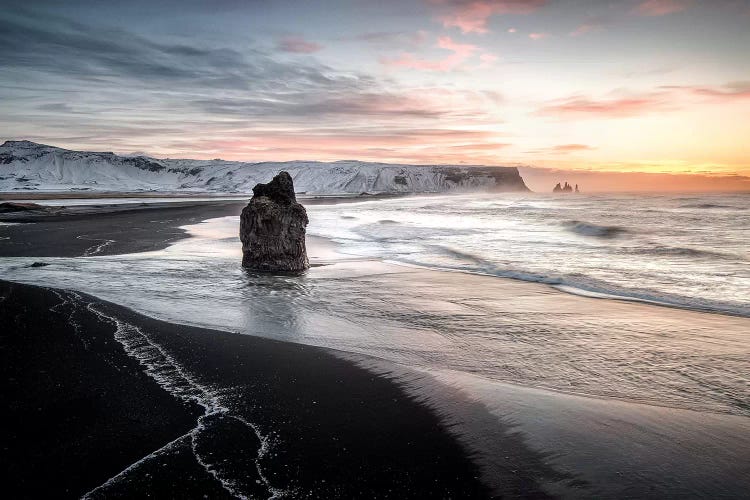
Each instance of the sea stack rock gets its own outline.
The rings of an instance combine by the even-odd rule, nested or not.
[[[277,271],[300,272],[310,268],[306,251],[305,236],[308,219],[305,208],[296,201],[292,178],[286,171],[282,171],[266,184],[257,184],[253,189],[253,197],[241,213],[240,226],[240,238],[242,242],[243,256],[242,266],[246,268],[261,271]]]

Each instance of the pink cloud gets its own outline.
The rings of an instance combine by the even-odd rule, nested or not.
[[[381,63],[390,66],[395,66],[430,71],[449,71],[456,68],[472,56],[479,49],[476,45],[456,43],[451,37],[446,36],[438,37],[437,47],[452,52],[444,58],[435,60],[419,58],[411,53],[402,53],[401,56],[395,59],[381,59]]]
[[[513,144],[507,143],[473,143],[471,144],[465,144],[449,146],[446,147],[450,149],[456,151],[464,151],[468,152],[477,151],[495,151],[500,149],[507,148],[513,146]]]
[[[547,33],[530,33],[529,36],[532,40],[541,40],[549,37],[550,35]]]
[[[429,0],[430,2],[441,6],[447,11],[438,17],[444,27],[457,27],[464,33],[488,33],[487,22],[492,15],[515,14],[528,14],[535,11],[547,3],[547,0]]]
[[[196,156],[206,158],[222,157],[227,159],[262,160],[290,160],[302,158],[308,159],[333,160],[344,158],[356,158],[364,160],[409,163],[467,163],[498,164],[498,152],[512,145],[498,140],[498,136],[494,133],[456,128],[446,129],[435,129],[379,127],[353,128],[349,130],[309,128],[291,130],[259,129],[236,131],[229,138],[223,133],[221,138],[210,137],[199,141],[182,142],[171,145],[184,154],[186,149],[199,152]]]
[[[687,105],[732,103],[740,101],[750,100],[750,81],[729,83],[723,86],[661,86],[651,92],[618,97],[596,99],[578,95],[551,102],[537,110],[535,114],[545,116],[565,117],[620,118],[646,114],[659,111],[671,111]]]
[[[634,12],[639,15],[646,16],[661,16],[683,11],[688,7],[686,0],[644,0],[635,7]]]
[[[293,36],[289,36],[278,41],[277,46],[278,49],[285,52],[298,53],[313,53],[321,50],[323,46],[315,42],[308,41],[300,37]]]
[[[568,144],[562,144],[539,149],[530,150],[525,152],[525,154],[546,155],[567,155],[572,153],[595,150],[595,148],[585,144],[573,143]]]
[[[496,55],[489,53],[484,53],[479,56],[481,62],[477,68],[478,69],[486,69],[492,66],[499,59]]]
[[[516,33],[517,31],[517,29],[515,28],[510,28],[506,31],[509,33]]]
[[[720,101],[733,101],[741,99],[750,99],[750,81],[746,82],[733,82],[719,88],[713,87],[680,87],[686,89],[696,95],[708,97]]]
[[[539,109],[536,114],[545,116],[566,117],[592,117],[621,118],[644,114],[654,111],[665,110],[667,106],[662,94],[655,93],[631,97],[607,99],[593,99],[580,96],[575,96],[552,103]]]
[[[443,36],[438,39],[437,47],[451,51],[458,56],[465,59],[472,55],[478,48],[476,45],[470,44],[463,44],[455,42],[448,36]]]
[[[590,151],[596,148],[593,148],[587,144],[559,144],[550,148],[550,151],[557,153],[563,154],[574,153],[578,151]]]
[[[592,24],[585,23],[580,25],[580,26],[570,33],[570,36],[575,36],[573,37],[581,36],[596,30],[600,28],[599,26]]]
[[[581,151],[591,150],[595,149],[590,146],[583,144],[564,144],[560,145],[557,145],[550,148],[549,149],[556,152],[563,153],[567,153]]]

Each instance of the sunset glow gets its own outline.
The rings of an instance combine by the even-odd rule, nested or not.
[[[576,172],[695,174],[693,189],[708,186],[702,176],[715,177],[711,189],[750,190],[750,28],[750,3],[743,1],[636,0],[604,3],[533,0],[417,0],[405,2],[276,2],[265,4],[192,0],[178,4],[139,2],[104,7],[94,2],[35,2],[33,11],[24,3],[11,1],[0,22],[0,100],[0,137],[35,141],[73,149],[142,152],[159,157],[221,158],[239,160],[358,160],[423,164],[436,163],[515,165]]]

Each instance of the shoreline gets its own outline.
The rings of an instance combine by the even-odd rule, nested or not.
[[[238,216],[245,204],[244,200],[153,202],[101,205],[94,204],[66,207],[68,211],[37,214],[18,213],[0,214],[0,257],[68,257],[102,255],[119,255],[161,250],[178,241],[192,236],[182,227],[199,223],[212,218],[227,216]],[[371,257],[347,256],[348,259],[376,260],[399,266],[442,272],[470,274],[544,286],[562,293],[599,300],[610,300],[726,316],[746,318],[750,316],[730,309],[671,302],[652,298],[598,291],[564,283],[554,283],[447,267],[438,267]],[[301,199],[305,204],[325,204],[355,203],[377,199],[377,196],[333,196]],[[308,235],[308,239],[327,240],[326,247],[339,246],[337,242],[324,236]],[[124,229],[111,226],[124,224],[130,236],[127,240],[118,240]],[[152,214],[158,214],[161,220],[153,220]],[[103,222],[103,215],[111,219]]]
[[[125,308],[79,293],[0,281],[4,321],[17,327],[4,334],[4,369],[18,391],[11,391],[11,428],[6,463],[13,463],[19,493],[58,493],[62,482],[72,498],[96,489],[92,498],[120,494],[181,492],[194,497],[199,492],[222,498],[222,483],[252,494],[255,485],[236,486],[246,472],[248,452],[259,457],[259,467],[270,486],[316,498],[345,498],[402,493],[457,498],[490,498],[489,490],[478,480],[479,472],[460,445],[445,431],[435,415],[388,380],[315,347],[169,323],[146,317]],[[223,411],[204,413],[202,424],[191,398],[180,398],[180,380],[148,378],[148,368],[111,342],[113,324],[100,318],[115,318],[120,325],[139,330],[208,395],[219,399]],[[77,430],[82,397],[91,398],[97,427],[87,427],[83,435]],[[29,358],[56,382],[47,389],[28,379],[32,368],[25,363]],[[201,468],[200,460],[221,452],[229,455],[228,461]],[[181,441],[202,425],[192,447],[211,447],[210,451],[191,450]],[[521,488],[539,498],[546,497],[528,476]],[[264,437],[261,442],[243,426],[235,423],[247,420]],[[163,413],[145,418],[135,417],[133,410]],[[124,383],[134,392],[131,397],[114,388]],[[165,426],[161,432],[148,431],[143,427],[155,424]],[[45,461],[27,451],[35,448],[46,455]],[[107,480],[126,470],[126,474],[107,484]],[[70,315],[69,321],[51,321],[60,316]],[[32,345],[25,337],[31,333],[37,338]],[[203,396],[190,396],[200,407]],[[35,410],[38,416],[29,423],[28,414]],[[48,479],[42,483],[34,480],[40,473]],[[142,436],[136,442],[125,436]],[[209,471],[218,472],[218,483]],[[73,455],[80,458],[64,465]]]
[[[514,282],[526,283],[531,285],[542,286],[560,293],[588,299],[612,301],[673,309],[691,312],[750,319],[750,315],[737,312],[731,310],[680,304],[634,296],[620,295],[613,293],[599,292],[568,284],[549,283],[542,281],[537,281],[518,277],[497,275],[490,273],[445,267],[435,267],[386,259],[371,258],[371,260],[377,260],[397,266],[438,272],[455,273],[492,278]],[[327,239],[329,238],[320,236],[314,238]],[[331,239],[332,243],[338,244]]]
[[[733,429],[749,428],[747,416],[663,403],[656,391],[648,400],[628,398],[625,385],[613,393],[576,392],[510,380],[465,377],[458,373],[414,375],[422,366],[352,350],[350,337],[334,338],[334,345],[286,334],[279,337],[255,327],[235,328],[191,322],[188,315],[160,314],[124,299],[117,315],[134,318],[139,327],[153,321],[161,331],[193,330],[211,333],[202,337],[238,335],[227,331],[242,331],[257,336],[253,342],[281,342],[304,350],[315,349],[367,371],[371,376],[400,388],[402,396],[420,406],[439,421],[439,428],[461,444],[463,457],[468,457],[494,492],[512,496],[525,496],[507,484],[522,484],[522,490],[535,493],[531,497],[549,495],[592,497],[625,494],[622,477],[612,476],[612,471],[630,467],[644,475],[665,467],[680,470],[701,467],[694,491],[703,494],[738,491],[747,482],[726,474],[746,446],[742,439],[730,439]],[[313,266],[307,278],[340,280],[341,285],[358,281],[380,302],[393,307],[361,310],[354,322],[376,316],[381,323],[402,309],[407,318],[449,306],[440,326],[450,331],[452,315],[470,314],[467,318],[473,325],[480,310],[490,310],[501,321],[492,325],[493,329],[526,332],[538,330],[546,318],[564,318],[562,341],[567,343],[568,327],[586,327],[605,336],[624,328],[638,332],[637,324],[661,326],[667,333],[706,327],[709,335],[724,328],[739,335],[746,318],[720,314],[721,320],[706,317],[707,313],[613,299],[593,303],[591,297],[582,297],[545,285],[455,270],[451,272],[353,257],[338,252],[340,245],[331,240],[311,237],[309,252]],[[356,297],[342,299],[328,289],[315,297],[323,310],[347,305],[340,300],[357,302]],[[594,344],[581,358],[596,362],[599,355],[612,358],[611,346]],[[643,445],[653,457],[620,456],[620,449]],[[593,366],[594,382],[606,386],[604,376],[613,366]],[[283,318],[308,317],[304,307],[297,304]],[[511,363],[502,353],[496,353],[474,367],[496,362]],[[557,333],[545,340],[545,349],[556,350]],[[90,294],[115,303],[117,295],[97,294],[94,287]],[[661,492],[686,491],[679,481]],[[550,446],[561,439],[556,433],[569,441],[565,448]],[[338,393],[335,408],[352,392]],[[409,345],[391,344],[387,346],[396,353]],[[513,345],[514,357],[524,346],[524,342]],[[581,425],[597,430],[593,433],[582,433]],[[176,344],[174,348],[188,355],[194,354]],[[639,470],[642,461],[651,465],[652,469]],[[181,463],[189,462],[189,453],[182,453]],[[648,443],[662,441],[661,451]],[[454,339],[460,343],[465,332],[458,332]],[[195,235],[184,230],[180,240]],[[672,335],[661,342],[680,341]],[[496,306],[483,301],[494,296]],[[527,483],[507,483],[512,477]],[[507,435],[517,436],[518,440],[505,440]],[[702,477],[713,467],[712,477]],[[646,497],[649,491],[634,489]],[[721,442],[725,450],[713,449]],[[510,365],[512,373],[521,367]],[[216,367],[206,366],[207,374]],[[661,483],[657,476],[649,479]]]

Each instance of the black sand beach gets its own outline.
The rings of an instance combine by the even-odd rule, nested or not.
[[[702,357],[690,356],[691,375],[721,368],[714,360],[745,356],[746,319],[566,294],[539,284],[347,258],[313,239],[311,258],[316,264],[288,294],[280,277],[252,277],[221,252],[218,267],[209,253],[187,251],[164,267],[152,266],[165,256],[97,257],[105,253],[140,251],[143,247],[134,234],[149,240],[148,251],[189,235],[178,226],[239,212],[240,202],[193,203],[189,206],[140,207],[124,218],[119,210],[44,218],[44,222],[0,227],[1,248],[14,239],[34,245],[16,245],[7,253],[31,257],[3,260],[7,274],[0,278],[0,354],[9,420],[0,445],[6,488],[12,498],[244,498],[547,498],[743,498],[747,488],[747,420],[741,416],[695,410],[659,400],[639,401],[626,397],[613,354],[637,334],[638,360],[675,348],[694,330],[704,336],[692,341],[707,353]],[[457,370],[423,370],[425,357],[447,356],[444,366],[496,368],[515,374],[530,371],[538,378],[573,380],[591,392],[612,386],[618,391],[597,398],[493,381]],[[228,226],[211,238],[197,236],[191,244],[230,247]],[[188,267],[178,287],[159,272],[175,264]],[[114,240],[96,253],[80,242],[83,235]],[[559,371],[569,367],[593,370],[577,378]],[[732,393],[714,393],[714,400],[733,406]],[[82,290],[127,305],[130,309],[63,287]],[[238,315],[232,322],[216,321],[215,314]],[[189,290],[213,284],[194,300]],[[145,267],[127,280],[133,265]],[[195,322],[196,313],[214,319]],[[235,273],[224,282],[221,273]]]
[[[0,320],[3,325],[3,374],[10,422],[6,430],[3,449],[7,487],[16,497],[77,497],[105,483],[133,463],[190,432],[204,411],[198,404],[182,401],[157,384],[114,338],[115,324],[92,312],[89,307],[143,331],[150,341],[160,345],[181,369],[193,375],[202,387],[211,387],[227,401],[228,411],[214,415],[196,441],[223,459],[212,466],[226,482],[237,481],[240,490],[269,498],[269,488],[283,489],[296,498],[481,498],[489,496],[461,447],[440,427],[437,417],[410,399],[395,385],[317,348],[164,323],[81,294],[1,282]],[[176,447],[158,458],[147,461],[119,480],[95,492],[91,497],[151,496],[179,498],[223,497],[229,493],[199,464],[188,447]],[[270,453],[260,458],[258,466],[269,483],[263,484],[253,466],[261,445],[257,436],[233,417],[253,423],[265,435],[270,434]]]
[[[238,216],[247,202],[242,200],[193,201],[174,196],[175,201],[116,204],[95,204],[96,199],[91,199],[92,205],[72,205],[68,207],[52,207],[48,212],[24,211],[0,213],[0,221],[13,224],[2,227],[0,234],[0,257],[36,256],[41,257],[68,257],[98,255],[114,255],[159,250],[182,238],[187,237],[187,233],[179,227],[217,217]],[[355,197],[320,197],[303,199],[304,205],[345,203],[392,197],[398,195],[373,195]],[[0,194],[0,201],[16,199],[7,194]],[[99,196],[103,198],[111,198],[115,196]],[[55,195],[50,198],[64,199]]]
[[[0,243],[0,257],[28,256],[49,257],[70,257],[88,255],[112,255],[156,250],[164,248],[172,242],[185,237],[186,233],[180,226],[196,223],[209,218],[240,214],[244,203],[236,201],[217,201],[208,203],[192,202],[159,203],[123,207],[115,205],[95,207],[82,207],[57,214],[44,215],[4,214],[0,220],[17,224],[3,227]]]
[[[88,493],[91,498],[147,496],[176,498],[269,497],[283,493],[290,498],[482,498],[491,496],[466,452],[427,408],[410,399],[397,385],[318,348],[165,323],[79,293],[0,281],[0,321],[2,325],[2,367],[9,421],[2,448],[6,489],[15,498],[75,498]],[[241,203],[219,203],[208,206],[164,207],[94,215],[52,216],[37,223],[5,227],[0,255],[73,256],[90,254],[92,239],[112,241],[99,254],[135,252],[162,247],[185,234],[177,226],[208,218],[239,213]],[[507,482],[525,497],[544,496],[531,476],[514,474]],[[138,337],[123,337],[125,331]]]

